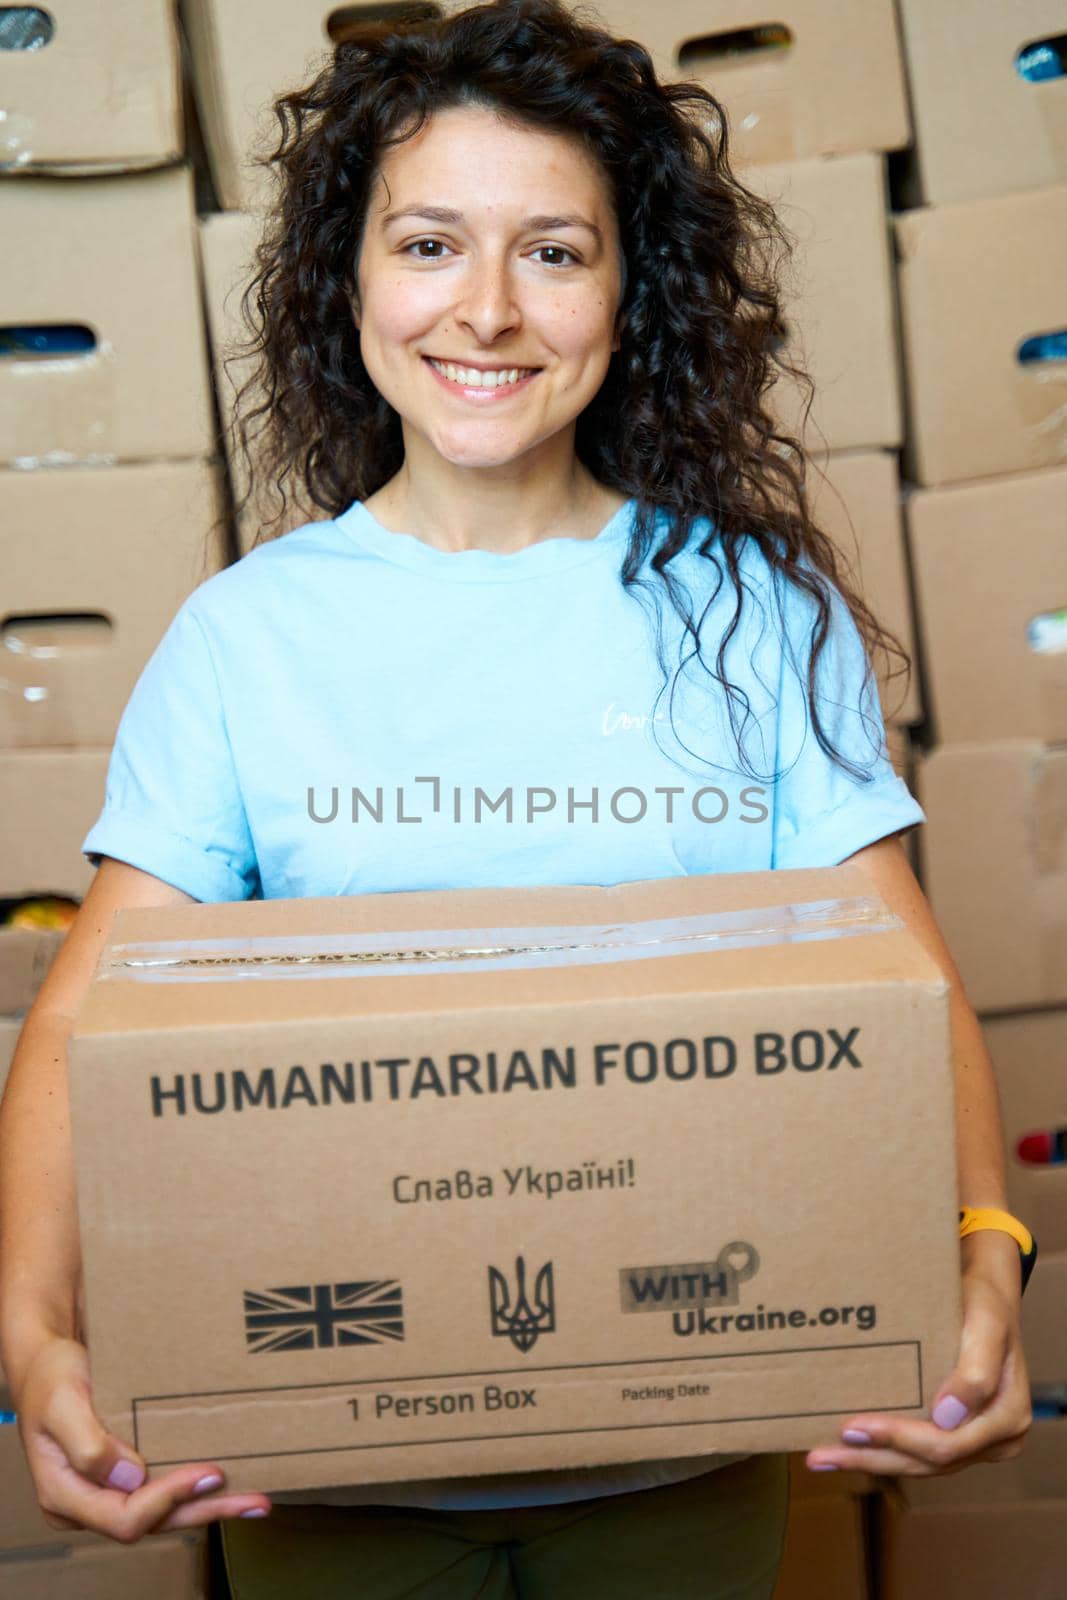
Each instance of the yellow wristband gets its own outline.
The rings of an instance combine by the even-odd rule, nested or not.
[[[959,1237],[963,1238],[973,1232],[985,1229],[992,1229],[1008,1233],[1016,1240],[1024,1254],[1029,1254],[1033,1244],[1032,1235],[1022,1222],[1006,1211],[994,1208],[977,1208],[963,1207],[960,1211]]]
[[[1014,1238],[1019,1248],[1020,1256],[1022,1292],[1024,1292],[1037,1259],[1037,1245],[1030,1231],[1016,1218],[1004,1210],[986,1207],[980,1208],[962,1207],[959,1212],[959,1235],[961,1239],[976,1231],[987,1229],[1006,1232]]]

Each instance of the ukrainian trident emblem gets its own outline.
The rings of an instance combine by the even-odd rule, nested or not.
[[[545,1263],[536,1274],[531,1300],[526,1287],[526,1264],[522,1256],[516,1259],[514,1285],[509,1285],[504,1273],[492,1266],[488,1268],[491,1312],[491,1331],[494,1336],[508,1337],[519,1351],[526,1353],[531,1350],[541,1334],[554,1332],[556,1327],[553,1267],[551,1262]]]

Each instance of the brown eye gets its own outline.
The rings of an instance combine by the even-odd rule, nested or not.
[[[577,258],[568,248],[559,246],[554,245],[537,247],[537,253],[544,251],[551,251],[568,257],[571,262],[577,262]],[[546,265],[553,266],[564,265],[567,263],[559,263],[547,262]]]
[[[430,237],[426,237],[411,242],[405,249],[404,253],[408,253],[418,246],[425,244],[441,245],[443,241]],[[431,260],[442,259],[441,256],[420,255],[415,258],[422,260]]]

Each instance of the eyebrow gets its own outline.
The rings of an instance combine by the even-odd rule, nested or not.
[[[417,203],[410,206],[389,212],[382,220],[383,227],[396,220],[408,217],[417,217],[442,223],[462,224],[465,220],[462,213],[452,208]],[[598,242],[602,242],[601,230],[586,218],[576,214],[563,215],[534,215],[522,219],[521,225],[524,229],[550,231],[570,227],[581,227],[592,233]]]

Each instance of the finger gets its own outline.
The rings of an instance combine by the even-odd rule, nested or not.
[[[212,1494],[198,1500],[181,1505],[152,1531],[159,1533],[198,1527],[210,1522],[243,1517],[261,1518],[269,1515],[273,1505],[265,1494]]]
[[[989,1458],[988,1451],[1016,1434],[1022,1425],[1022,1419],[999,1419],[982,1416],[954,1430],[944,1430],[931,1423],[920,1420],[901,1420],[878,1423],[868,1418],[866,1427],[844,1430],[841,1447],[834,1447],[832,1454],[820,1450],[817,1459],[856,1464],[858,1470],[864,1470],[860,1461],[868,1450],[892,1451],[902,1463],[915,1463],[925,1470],[945,1471],[960,1463]]]
[[[940,1475],[952,1475],[974,1465],[1004,1461],[1022,1452],[1025,1434],[981,1449],[938,1462],[893,1448],[851,1446],[844,1449],[821,1447],[808,1453],[804,1461],[811,1471],[846,1470],[905,1477]]]
[[[96,1485],[82,1477],[71,1468],[54,1474],[46,1485],[42,1503],[54,1515],[70,1518],[80,1526],[105,1534],[123,1543],[131,1543],[154,1531],[176,1512],[206,1493],[197,1486],[206,1483],[210,1489],[218,1489],[224,1477],[216,1465],[203,1463],[179,1468],[147,1481],[142,1487],[129,1493]],[[263,1495],[252,1494],[227,1497],[235,1503],[237,1515],[247,1509],[270,1504]],[[213,1520],[209,1507],[202,1520]]]
[[[859,1471],[871,1474],[907,1477],[931,1475],[945,1470],[910,1454],[892,1448],[858,1447],[854,1446],[841,1449],[821,1448],[808,1454],[805,1459],[807,1467],[814,1472],[837,1470]]]
[[[841,1429],[841,1443],[852,1448],[870,1446],[894,1449],[903,1454],[943,1467],[1024,1436],[1033,1421],[1028,1387],[1016,1378],[999,1389],[993,1401],[986,1409],[948,1428],[923,1418],[898,1417],[886,1414],[862,1414],[848,1420]]]
[[[829,1465],[857,1470],[913,1472],[946,1471],[977,1462],[1007,1459],[1021,1451],[1032,1418],[1027,1394],[1010,1394],[996,1407],[954,1430],[944,1430],[925,1420],[876,1415],[856,1417],[842,1429],[841,1444],[817,1448],[808,1454],[808,1465],[817,1470]],[[887,1466],[887,1453],[891,1454],[896,1466]]]

